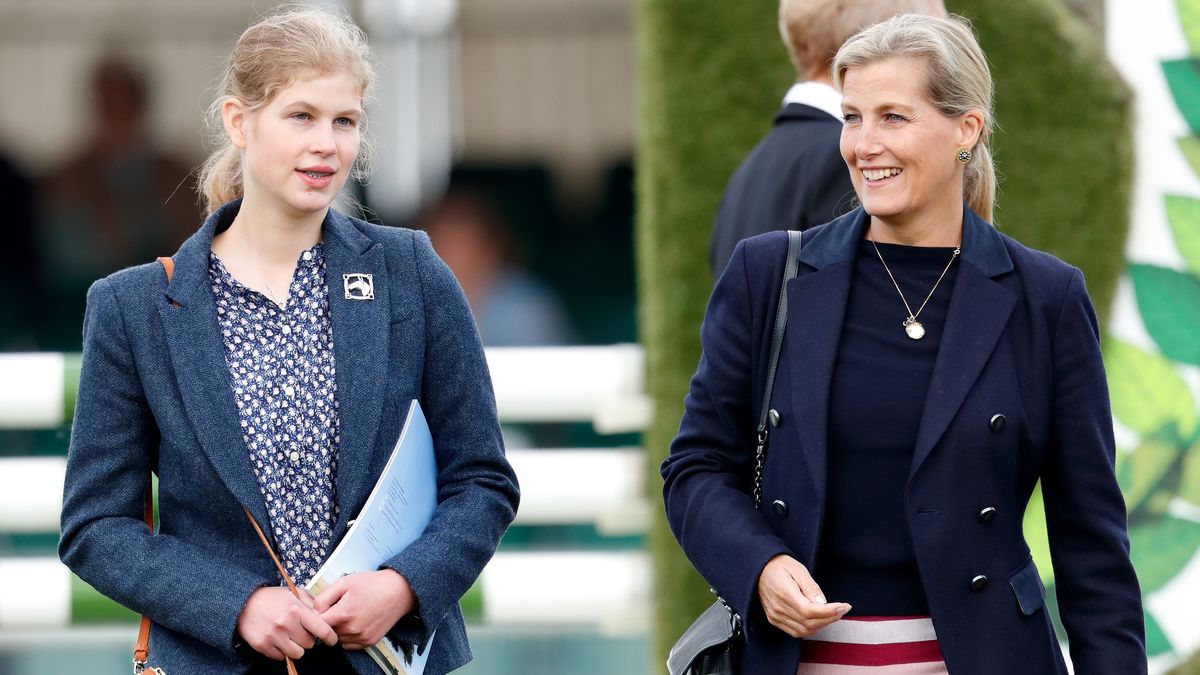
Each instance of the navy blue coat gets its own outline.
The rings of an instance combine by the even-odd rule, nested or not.
[[[932,618],[950,673],[968,675],[1059,675],[1067,672],[1044,604],[1045,593],[1022,533],[1022,515],[1037,480],[1042,480],[1059,607],[1068,635],[1076,674],[1147,672],[1139,585],[1129,559],[1125,507],[1114,474],[1114,438],[1096,319],[1080,271],[1049,255],[1026,248],[965,209],[961,261],[920,424],[906,495],[906,516]],[[753,474],[754,440],[770,342],[769,321],[775,309],[787,245],[786,233],[770,233],[741,242],[712,294],[701,332],[703,353],[686,399],[680,430],[662,467],[666,511],[672,530],[695,567],[747,621],[744,673],[793,675],[803,644],[768,624],[757,599],[756,580],[771,557],[787,553],[814,570],[825,505],[828,397],[856,252],[870,218],[860,209],[805,234],[798,275],[787,286],[789,316],[771,405],[783,419],[770,438],[762,497],[764,506],[780,500],[790,508],[756,510],[748,493]],[[972,590],[972,580],[982,574],[988,580],[981,590]],[[979,515],[988,506],[997,510],[990,522]],[[990,422],[999,413],[1007,419],[1003,428]]]
[[[244,505],[264,528],[270,522],[241,432],[207,269],[212,236],[230,225],[240,203],[232,202],[213,215],[177,252],[170,286],[158,262],[127,269],[95,283],[89,292],[84,325],[83,363],[72,431],[63,504],[60,556],[73,571],[103,594],[152,619],[151,661],[172,673],[244,672],[248,664],[235,650],[236,619],[249,596],[256,588],[277,583],[277,572],[243,512]],[[405,575],[419,601],[419,619],[403,618],[393,633],[416,642],[437,629],[426,673],[439,675],[468,663],[471,657],[458,600],[477,578],[515,514],[519,498],[515,476],[504,455],[493,394],[483,352],[464,294],[423,233],[371,225],[330,211],[323,224],[342,439],[335,495],[341,512],[334,533],[339,538],[363,504],[392,449],[411,399],[419,399],[431,426],[439,469],[438,506],[432,522],[418,540],[385,565]],[[159,533],[151,535],[141,520],[144,489],[151,470],[159,476]],[[374,301],[347,300],[343,291],[343,273],[373,274]],[[347,653],[357,673],[376,673],[379,668],[362,652]]]

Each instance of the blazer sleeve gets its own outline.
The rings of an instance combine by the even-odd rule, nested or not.
[[[396,626],[395,636],[421,646],[480,575],[514,516],[520,499],[516,476],[505,456],[490,377],[480,339],[463,292],[447,266],[435,255],[427,235],[418,231],[412,239],[423,294],[425,325],[425,370],[423,376],[422,405],[427,414],[439,469],[438,505],[423,535],[383,566],[405,575],[419,603],[417,621]]]
[[[271,582],[236,563],[163,534],[152,534],[142,520],[145,491],[160,438],[157,425],[147,402],[115,293],[108,281],[97,281],[88,292],[84,324],[82,368],[72,428],[63,499],[59,553],[63,562],[96,590],[161,625],[204,641],[233,659],[237,618],[252,591]]]
[[[785,542],[772,531],[764,517],[756,510],[749,490],[754,470],[755,448],[753,409],[755,397],[753,378],[752,340],[763,332],[752,316],[751,286],[747,274],[747,241],[737,245],[730,262],[715,286],[701,328],[702,355],[684,402],[684,411],[679,431],[662,466],[664,504],[670,527],[690,561],[713,588],[745,621],[747,640],[752,630],[758,577],[766,563],[778,554],[791,554]],[[764,265],[755,269],[770,270],[775,267]]]
[[[1115,440],[1096,317],[1079,271],[1074,268],[1066,290],[1053,337],[1053,402],[1051,436],[1042,476],[1048,530],[1061,618],[1068,634],[1071,657],[1077,673],[1119,672],[1134,675],[1148,671],[1144,643],[1144,622],[1139,585],[1130,559],[1125,504],[1115,476]]]

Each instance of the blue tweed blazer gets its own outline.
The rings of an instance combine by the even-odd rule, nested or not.
[[[964,208],[961,261],[922,413],[906,493],[905,513],[932,619],[949,672],[973,675],[1063,675],[1067,672],[1046,607],[1045,592],[1022,531],[1024,511],[1039,478],[1044,498],[1059,610],[1067,633],[1075,673],[1137,675],[1147,672],[1141,595],[1129,554],[1125,505],[1114,474],[1115,442],[1096,319],[1080,271],[1045,253],[1028,249]],[[681,546],[700,573],[745,619],[748,644],[742,659],[743,672],[765,675],[794,675],[804,645],[768,623],[757,597],[757,579],[771,557],[787,553],[814,570],[825,512],[829,395],[856,254],[870,218],[859,209],[805,233],[797,276],[787,284],[788,319],[771,401],[782,421],[771,433],[759,511],[749,495],[755,460],[754,440],[787,244],[785,232],[766,233],[740,242],[713,292],[701,332],[703,352],[686,399],[680,430],[662,467],[667,519]]]
[[[277,582],[277,572],[243,512],[244,506],[264,528],[270,524],[240,429],[207,269],[212,236],[230,225],[241,204],[236,201],[223,206],[177,251],[171,284],[158,262],[123,270],[95,283],[88,292],[81,376],[71,438],[62,513],[60,557],[75,573],[102,593],[151,618],[151,661],[172,673],[243,673],[249,664],[235,647],[237,617],[252,591]],[[334,537],[341,537],[364,503],[396,440],[410,399],[419,399],[430,423],[439,465],[438,508],[424,535],[385,565],[405,575],[418,599],[419,613],[401,619],[392,634],[419,643],[436,628],[426,674],[441,675],[472,659],[458,601],[478,577],[515,514],[519,499],[516,477],[505,458],[490,379],[478,335],[462,290],[422,233],[368,224],[330,210],[323,224],[341,426],[341,443],[336,495],[340,511]],[[159,477],[159,531],[152,535],[141,521],[144,489],[152,471]],[[374,300],[345,299],[343,273],[373,274]],[[359,674],[379,670],[363,652],[347,653]]]

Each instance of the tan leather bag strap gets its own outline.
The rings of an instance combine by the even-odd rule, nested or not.
[[[297,588],[270,544],[265,534],[248,509],[243,507],[247,517],[292,594],[299,600],[301,591]],[[134,669],[136,674],[148,665],[149,654],[149,636],[151,621],[147,616],[142,615],[138,636],[134,651]],[[153,534],[155,528],[154,521],[152,481],[148,481],[145,492],[144,509],[144,522]],[[159,257],[158,260],[163,267],[169,284],[173,273],[173,260],[169,257]],[[292,659],[285,657],[288,675],[299,675]],[[179,305],[173,300],[172,305]]]

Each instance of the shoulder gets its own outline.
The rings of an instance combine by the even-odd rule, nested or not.
[[[1086,294],[1081,270],[1051,254],[1025,245],[1005,233],[997,231],[1013,263],[1014,272],[1022,279],[1025,288],[1045,300],[1060,299],[1071,289]]]
[[[155,299],[161,295],[166,287],[166,275],[162,264],[158,260],[119,270],[93,282],[87,293],[89,306],[100,301],[101,297],[110,297],[122,306],[132,303],[140,303],[150,307]]]
[[[424,233],[408,228],[371,223],[351,216],[342,215],[342,218],[360,234],[369,240],[385,247],[389,253],[400,253],[411,252],[417,240],[422,237],[427,238]]]

